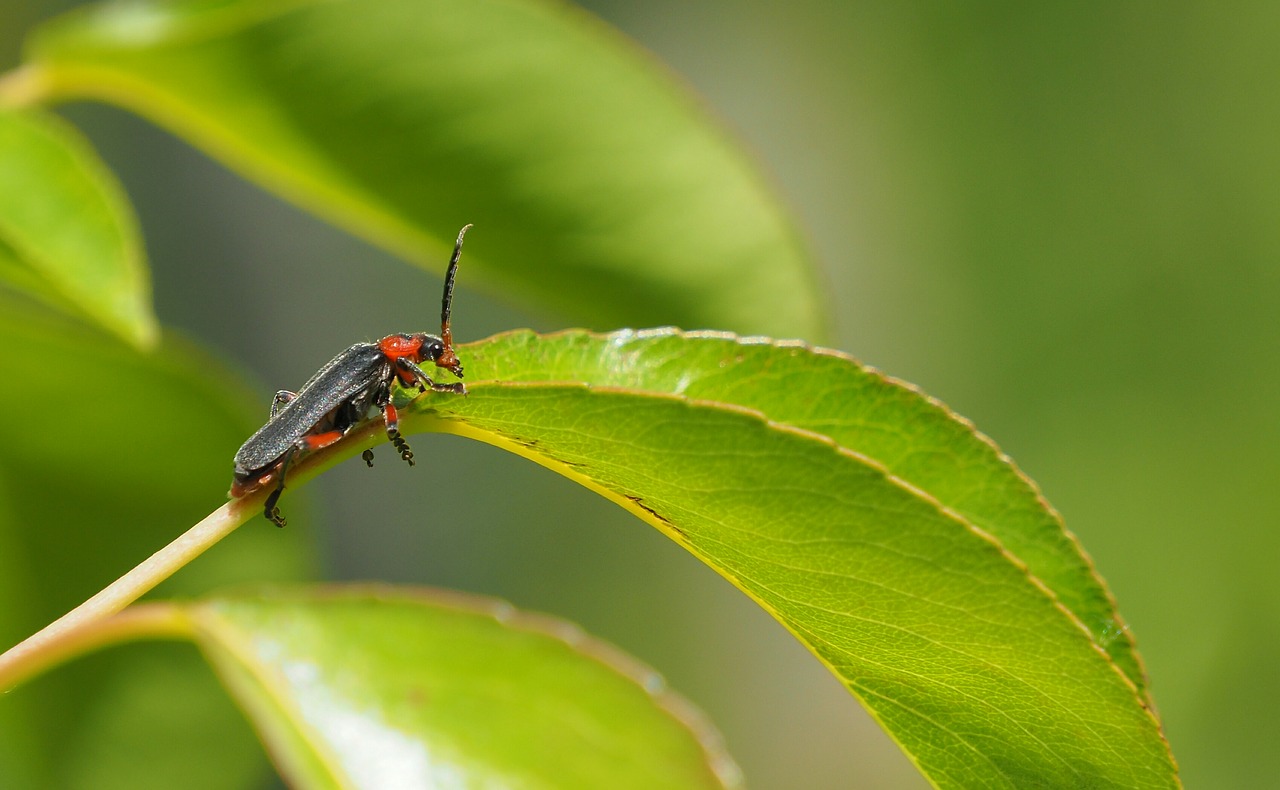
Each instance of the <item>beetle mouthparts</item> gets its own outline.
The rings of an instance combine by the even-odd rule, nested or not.
[[[451,346],[447,346],[441,355],[435,362],[436,366],[448,370],[459,378],[463,378],[463,368],[461,363]]]

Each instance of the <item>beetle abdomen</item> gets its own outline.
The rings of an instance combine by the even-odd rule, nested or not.
[[[234,458],[235,475],[244,478],[275,464],[303,437],[319,429],[324,430],[334,411],[347,404],[353,396],[369,386],[369,381],[385,379],[390,373],[383,371],[389,363],[376,344],[360,343],[350,347],[324,365],[280,411],[241,446]]]

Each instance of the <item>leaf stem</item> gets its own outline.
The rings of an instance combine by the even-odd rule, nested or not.
[[[70,659],[115,643],[144,638],[189,638],[195,631],[186,610],[181,606],[168,602],[153,602],[130,607],[114,615],[94,620],[84,621],[52,638],[35,644],[0,669],[0,688],[7,690]]]
[[[0,656],[0,690],[5,690],[74,654],[79,645],[97,646],[96,629],[105,627],[104,620],[118,613],[237,528],[254,509],[244,507],[260,497],[251,497],[227,503],[89,599]],[[107,627],[105,642],[115,630]]]

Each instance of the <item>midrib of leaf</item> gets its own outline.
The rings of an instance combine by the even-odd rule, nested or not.
[[[841,448],[829,438],[769,421],[763,414],[738,406],[689,399],[680,396],[577,384],[475,383],[465,401],[433,400],[432,410],[449,417],[431,427],[500,445],[580,481],[674,537],[772,613],[820,658],[874,713],[936,782],[949,772],[946,747],[935,753],[925,753],[937,746],[913,731],[918,719],[942,719],[957,714],[950,708],[966,697],[981,710],[986,708],[992,688],[981,688],[984,677],[998,673],[1045,702],[1056,702],[1058,689],[1042,677],[1037,682],[1027,673],[1029,666],[1054,676],[1060,656],[1050,660],[1050,669],[999,643],[981,645],[1000,657],[1000,662],[959,651],[942,656],[944,671],[916,675],[925,685],[923,697],[914,707],[905,696],[885,693],[901,675],[900,666],[939,643],[936,636],[916,633],[888,621],[884,633],[852,634],[835,624],[833,634],[845,637],[845,644],[814,629],[826,618],[797,615],[798,610],[814,611],[812,604],[757,578],[752,564],[777,563],[776,557],[758,558],[713,534],[716,524],[699,520],[700,515],[664,496],[672,478],[627,481],[626,456],[636,445],[593,449],[585,453],[575,449],[572,428],[557,441],[500,403],[489,413],[474,407],[500,391],[521,390],[517,399],[522,413],[536,414],[544,412],[530,396],[534,390],[558,401],[580,399],[641,399],[650,403],[664,402],[709,413],[728,414],[758,423],[757,428],[798,441],[821,445],[836,458],[851,462],[951,524],[968,549],[998,555],[1000,561],[983,567],[983,574],[996,573],[999,596],[985,605],[1004,606],[1008,597],[1040,611],[1035,623],[1008,624],[1011,628],[1047,629],[1050,644],[1075,644],[1072,672],[1078,672],[1082,661],[1090,667],[1076,679],[1110,716],[1119,711],[1129,722],[1077,720],[1077,726],[1090,733],[1095,746],[1126,739],[1132,727],[1146,732],[1129,744],[1145,753],[1146,768],[1138,767],[1129,779],[1137,787],[1152,764],[1172,764],[1157,724],[1131,684],[1089,637],[1086,628],[998,542],[922,492],[894,478],[873,461]],[[1047,744],[1033,730],[1036,717],[1008,722],[1032,741],[1020,747],[1052,755],[1064,769],[1066,784],[1089,779],[1075,772],[1074,739],[1060,734],[1056,744]],[[881,666],[893,669],[877,681],[864,677],[877,662],[849,649],[848,640],[873,646],[874,651],[903,637],[916,644],[887,656]],[[1010,736],[1012,731],[1000,727],[972,740],[960,734],[975,725],[960,712],[961,727],[934,729],[934,734],[953,732],[961,748],[990,760],[979,741]],[[839,578],[873,588],[881,582],[847,577],[839,573],[822,576],[828,589],[814,592],[816,598],[830,596]],[[1072,721],[1079,712],[1070,702],[1049,718]],[[1024,780],[1031,774],[1000,770],[1012,784]],[[922,600],[917,590],[890,590],[891,595]],[[1043,767],[1016,766],[1023,758],[1011,754],[1013,767],[1034,773]],[[698,489],[688,500],[705,502],[710,492]],[[548,419],[552,425],[572,425],[570,416]],[[942,679],[958,673],[961,685],[950,686]],[[974,579],[978,587],[992,582],[985,576]],[[965,641],[969,636],[954,632],[949,638]],[[979,687],[973,694],[960,690],[969,684]],[[792,566],[807,575],[818,569]],[[1156,783],[1149,786],[1176,786],[1176,777],[1166,784]],[[1074,700],[1074,706],[1091,707],[1085,700]],[[653,483],[655,491],[648,491],[645,482]],[[627,409],[620,404],[608,408]]]
[[[898,480],[927,492],[970,524],[994,536],[1068,607],[1146,697],[1146,678],[1131,635],[1120,618],[1113,598],[1087,555],[1036,486],[1016,465],[968,421],[911,385],[886,376],[840,352],[762,338],[740,338],[727,333],[663,329],[602,335],[574,330],[543,336],[525,331],[508,332],[486,341],[471,354],[470,368],[479,376],[489,369],[502,371],[504,380],[546,381],[560,379],[591,382],[593,386],[633,387],[639,392],[673,393],[755,409],[780,424],[832,437],[833,442],[875,461]],[[884,436],[891,431],[899,434],[896,448]],[[746,378],[734,378],[735,367],[751,371]],[[931,460],[946,453],[942,463]]]

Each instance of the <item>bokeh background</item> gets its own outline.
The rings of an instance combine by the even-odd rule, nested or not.
[[[809,234],[827,278],[838,324],[833,344],[941,398],[995,439],[1041,486],[1097,562],[1137,635],[1172,744],[1188,787],[1273,788],[1280,773],[1280,518],[1280,152],[1280,5],[1265,2],[1128,4],[935,4],[740,0],[613,2],[582,3],[670,63],[756,153]],[[430,584],[494,595],[573,620],[651,663],[716,720],[754,788],[924,788],[907,759],[791,636],[713,573],[622,511],[529,462],[453,437],[418,437],[419,466],[346,464],[292,497],[311,501],[290,527],[316,536],[326,577]],[[156,307],[162,320],[246,370],[266,412],[269,392],[298,383],[352,340],[432,326],[439,282],[265,194],[157,129],[114,109],[74,104],[63,108],[119,174],[139,212],[154,271]],[[519,325],[553,330],[571,322],[470,288],[464,270],[454,313],[463,341]],[[72,4],[58,0],[0,0],[0,67],[15,64],[23,29]],[[406,490],[460,502],[448,520],[367,517]]]

